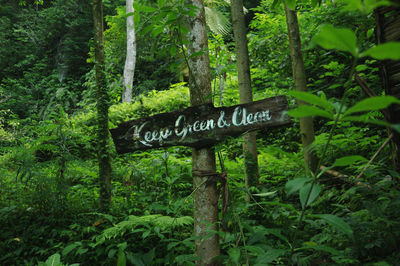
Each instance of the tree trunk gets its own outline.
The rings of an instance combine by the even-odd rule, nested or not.
[[[292,63],[292,67],[294,83],[296,91],[301,91],[306,92],[307,90],[305,70],[301,48],[301,44],[299,28],[296,12],[290,9],[284,1],[289,40],[290,52]],[[306,169],[307,173],[309,171],[315,172],[317,165],[317,158],[314,153],[310,152],[310,146],[313,142],[315,138],[314,134],[314,130],[312,117],[305,117],[300,119],[300,130],[303,149],[304,159]],[[297,100],[297,104],[300,105],[305,104],[304,102]]]
[[[375,30],[377,44],[393,41],[400,41],[400,7],[398,6],[379,7],[375,12],[376,32]],[[383,87],[385,91],[386,95],[392,95],[399,99],[400,99],[400,60],[385,60],[380,62],[380,75],[383,82]],[[392,151],[392,156],[393,166],[396,171],[400,173],[400,133],[393,129],[393,143],[391,147]],[[389,122],[395,124],[400,123],[400,105],[392,105],[388,108],[389,112]],[[399,0],[393,2],[400,4]]]
[[[213,259],[220,254],[219,237],[215,234],[211,237],[204,238],[211,231],[218,231],[218,202],[215,153],[213,148],[204,148],[198,149],[194,148],[192,152],[193,181],[194,189],[194,234],[203,238],[195,240],[195,253],[200,259],[196,265],[213,265]],[[189,81],[191,104],[193,106],[200,105],[205,103],[212,102],[212,96],[209,59],[208,50],[208,43],[203,0],[189,0],[185,2],[200,8],[194,17],[188,16],[187,23],[189,30],[187,37],[189,42],[188,46],[188,55]],[[190,55],[203,51],[202,55],[192,56]]]
[[[243,8],[243,0],[231,0],[232,23],[233,27],[237,58],[238,81],[240,98],[240,103],[247,103],[253,101],[250,73],[250,68],[246,30]],[[256,138],[256,132],[245,133],[243,137],[243,147],[245,170],[245,184],[247,189],[251,186],[256,186],[259,180],[258,165],[258,157]]]
[[[132,102],[132,92],[134,75],[136,60],[136,40],[134,22],[134,18],[133,14],[134,11],[133,6],[134,0],[126,0],[126,12],[127,14],[131,13],[127,18],[126,22],[127,30],[126,28],[127,36],[127,43],[126,58],[123,77],[124,79],[124,91],[122,97],[122,102]]]
[[[100,204],[103,211],[108,211],[111,200],[111,182],[110,178],[111,174],[111,167],[109,151],[109,138],[108,117],[109,99],[107,91],[105,72],[104,40],[103,35],[104,28],[103,23],[103,17],[102,0],[93,0],[94,33],[95,53],[96,92],[97,102],[97,112],[98,128],[97,132],[98,146],[98,161],[99,171],[100,193]]]

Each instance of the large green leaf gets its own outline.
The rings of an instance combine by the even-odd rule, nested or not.
[[[312,42],[326,49],[335,49],[337,50],[351,53],[354,57],[358,57],[357,45],[357,41],[356,36],[350,29],[344,28],[336,28],[329,24],[324,24],[326,25],[321,26],[320,31],[312,38]]]
[[[293,117],[298,118],[312,116],[319,116],[324,117],[329,119],[333,119],[333,114],[319,108],[315,106],[305,105],[299,105],[297,109],[293,109],[288,111],[288,114]]]
[[[334,110],[334,108],[333,104],[326,100],[311,93],[305,92],[295,91],[291,91],[287,94],[293,96],[300,100],[308,103],[313,105],[317,105],[327,110]]]
[[[298,191],[303,187],[305,183],[311,181],[311,178],[297,178],[290,180],[286,183],[285,187],[286,191],[287,194],[290,195]]]
[[[368,111],[373,111],[383,109],[394,103],[400,104],[400,100],[399,100],[392,96],[377,96],[375,97],[371,97],[363,100],[346,110],[344,114],[344,116],[354,113]]]
[[[373,47],[362,53],[361,52],[361,56],[369,56],[379,60],[391,59],[394,60],[400,60],[400,42],[388,42],[386,43],[380,44]]]
[[[311,215],[313,216],[324,220],[328,223],[334,227],[338,230],[342,232],[352,238],[353,238],[353,232],[350,226],[341,218],[335,215],[329,214],[317,214],[315,215]]]
[[[300,199],[301,204],[303,209],[314,202],[314,201],[319,195],[321,191],[321,187],[317,184],[312,185],[310,182],[309,184],[307,184],[301,188],[299,193]],[[311,188],[311,186],[312,187],[312,191]],[[310,192],[311,189],[311,193]],[[308,196],[308,200],[307,199]]]
[[[346,156],[336,159],[333,165],[334,167],[337,166],[348,166],[358,162],[363,162],[367,161],[367,159],[359,155],[355,155],[351,156]]]

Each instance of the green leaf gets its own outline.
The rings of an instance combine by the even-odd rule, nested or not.
[[[362,115],[358,116],[347,116],[341,119],[341,121],[352,121],[357,122],[368,123],[378,125],[380,126],[391,127],[397,130],[395,124],[391,124],[385,121],[381,120],[369,119],[371,118],[367,115]]]
[[[375,9],[381,6],[390,6],[393,4],[389,1],[385,0],[348,0],[344,1],[346,5],[343,9],[343,11],[358,11],[362,12],[367,15]]]
[[[265,235],[273,235],[280,239],[289,244],[289,241],[287,237],[283,235],[282,234],[280,229],[272,228],[267,228],[262,231],[262,233]]]
[[[313,105],[317,105],[325,109],[330,110],[334,110],[334,105],[325,99],[317,96],[311,93],[305,92],[295,91],[291,91],[287,94],[293,96],[300,100],[308,103]]]
[[[57,266],[61,265],[61,257],[59,253],[56,253],[52,255],[46,260],[45,265],[48,266]]]
[[[108,258],[113,258],[117,252],[117,250],[116,249],[113,249],[109,250],[108,254]]]
[[[391,59],[392,60],[400,60],[400,42],[388,42],[386,43],[380,44],[373,47],[364,52],[359,55],[362,57],[369,56],[376,59],[381,60]]]
[[[173,46],[170,46],[170,54],[172,57],[176,55],[176,53],[177,47],[175,45],[171,45]]]
[[[78,246],[82,244],[80,242],[76,242],[67,246],[63,249],[62,254],[64,256],[68,255],[70,252]]]
[[[117,266],[126,266],[126,258],[125,253],[123,249],[119,249],[118,252]]]
[[[301,204],[303,209],[314,202],[314,201],[319,195],[321,191],[321,187],[317,184],[314,184],[314,186],[310,183],[308,184],[307,184],[301,188],[299,193],[300,199]],[[311,189],[311,192],[307,202],[307,198],[310,192]],[[312,187],[312,191],[311,188],[311,186]]]
[[[296,0],[285,0],[285,2],[287,5],[291,10],[296,10]]]
[[[303,187],[305,183],[311,181],[311,179],[309,178],[296,178],[291,180],[290,180],[286,183],[285,187],[287,195],[289,196],[294,193],[298,191]]]
[[[390,127],[394,129],[395,130],[400,133],[400,124],[390,124]]]
[[[230,258],[235,264],[239,264],[240,256],[241,252],[239,248],[235,247],[236,248],[231,248],[228,250],[228,254]]]
[[[263,193],[253,194],[253,196],[264,197],[275,195],[277,191],[272,191],[274,192],[267,192]]]
[[[140,13],[134,13],[134,25],[139,25],[139,24],[141,17]]]
[[[142,32],[143,35],[147,35],[147,33],[148,33],[152,30],[154,26],[153,25],[149,25],[145,27]]]
[[[245,249],[251,253],[252,253],[257,256],[258,256],[265,253],[264,249],[260,247],[256,246],[244,246],[244,250]]]
[[[358,162],[363,162],[367,161],[367,159],[359,155],[354,155],[352,156],[346,156],[336,159],[333,165],[332,165],[333,167],[342,166],[348,166]]]
[[[298,118],[312,116],[319,116],[324,117],[329,119],[333,119],[333,114],[330,113],[315,106],[305,105],[299,105],[297,109],[293,109],[288,111],[288,114],[293,117]]]
[[[346,116],[353,113],[367,111],[373,111],[383,109],[394,103],[400,104],[400,100],[399,100],[392,96],[377,96],[375,97],[371,97],[363,100],[346,110],[346,111],[343,116]]]
[[[142,238],[144,239],[152,232],[149,230],[144,232],[143,231]]]
[[[158,9],[153,7],[142,5],[138,3],[135,2],[133,5],[133,6],[135,10],[136,11],[141,12],[145,12],[149,13],[157,11]]]
[[[352,238],[353,238],[353,232],[350,226],[341,218],[335,215],[329,214],[317,214],[315,215],[311,215],[313,216],[324,220],[332,226],[336,228],[338,230],[342,232]]]
[[[354,57],[358,57],[357,47],[356,42],[357,42],[356,35],[350,29],[344,28],[336,28],[329,24],[324,24],[326,25],[321,26],[320,30],[312,39],[312,43],[319,45],[325,49],[335,49],[337,50],[351,53]]]
[[[155,37],[162,33],[164,30],[164,28],[160,26],[158,27],[153,27],[152,34],[153,37]]]
[[[180,242],[170,242],[167,246],[167,250],[169,250],[180,244]]]

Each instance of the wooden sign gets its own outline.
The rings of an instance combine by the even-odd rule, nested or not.
[[[288,109],[287,101],[285,96],[278,96],[259,101],[227,107],[221,107],[217,108],[210,104],[187,108],[186,110],[159,114],[150,117],[129,121],[121,124],[116,128],[110,130],[118,153],[124,153],[161,147],[178,146],[178,145],[196,147],[198,148],[213,145],[229,136],[238,136],[244,132],[251,131],[267,127],[272,127],[290,123],[290,120],[286,113]]]

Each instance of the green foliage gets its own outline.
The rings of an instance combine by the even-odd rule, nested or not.
[[[354,57],[358,57],[357,44],[357,40],[355,34],[351,30],[344,28],[336,28],[329,24],[327,24],[320,27],[319,33],[313,37],[313,42],[317,44],[326,49],[336,49],[340,51],[348,52],[354,56]]]
[[[360,55],[361,57],[368,56],[372,57],[379,60],[391,59],[392,60],[400,60],[400,42],[388,42],[373,47],[367,50]]]
[[[162,91],[157,91],[155,90],[148,92],[146,96],[141,96],[132,104],[126,103],[110,106],[110,121],[116,125],[122,122],[152,115],[159,113],[166,112],[183,109],[189,106],[189,91],[185,84],[186,83],[178,83],[173,85],[172,85],[170,90]]]
[[[112,205],[109,213],[99,213],[99,189],[96,160],[96,116],[93,103],[94,74],[90,64],[91,9],[89,2],[53,0],[37,5],[18,6],[18,2],[0,1],[0,64],[2,71],[0,77],[0,265],[98,265],[194,265],[198,258],[194,255],[192,182],[190,148],[178,147],[119,155],[110,147],[113,159],[112,186]],[[220,230],[216,233],[220,235],[221,254],[217,259],[225,265],[395,265],[399,260],[400,233],[399,214],[400,195],[396,185],[400,174],[391,169],[390,148],[386,146],[364,172],[363,168],[387,136],[380,126],[394,126],[383,122],[380,110],[399,103],[397,99],[382,95],[378,72],[378,59],[398,59],[398,43],[373,46],[373,16],[359,16],[354,10],[369,12],[377,5],[386,5],[385,1],[367,1],[351,0],[324,3],[289,1],[291,7],[297,5],[303,44],[309,48],[303,52],[311,93],[290,92],[290,105],[294,104],[294,98],[309,104],[288,113],[296,117],[315,116],[316,140],[311,147],[321,159],[322,170],[311,176],[305,176],[297,121],[287,128],[269,128],[258,133],[260,184],[247,190],[243,183],[243,159],[240,140],[230,138],[215,148],[222,155],[219,170],[227,171],[228,208],[219,213]],[[193,7],[186,7],[183,1],[138,1],[135,19],[138,31],[138,66],[135,75],[136,102],[119,104],[125,44],[125,12],[122,1],[104,1],[108,25],[105,35],[106,68],[111,106],[110,110],[111,126],[133,119],[184,108],[189,105],[189,94],[184,82],[176,84],[178,77],[185,81],[184,55],[185,41],[176,37],[185,36],[184,15],[195,11]],[[250,25],[248,33],[254,98],[259,99],[286,93],[292,86],[284,13],[280,5],[272,9],[273,1],[264,0],[247,14]],[[209,46],[215,99],[221,105],[232,105],[238,102],[237,80],[230,36],[211,35]],[[379,97],[367,98],[348,76],[354,71],[358,73]],[[227,7],[216,0],[207,2],[221,13],[227,11]],[[318,28],[323,23],[335,25]],[[359,61],[352,66],[353,57]]]

